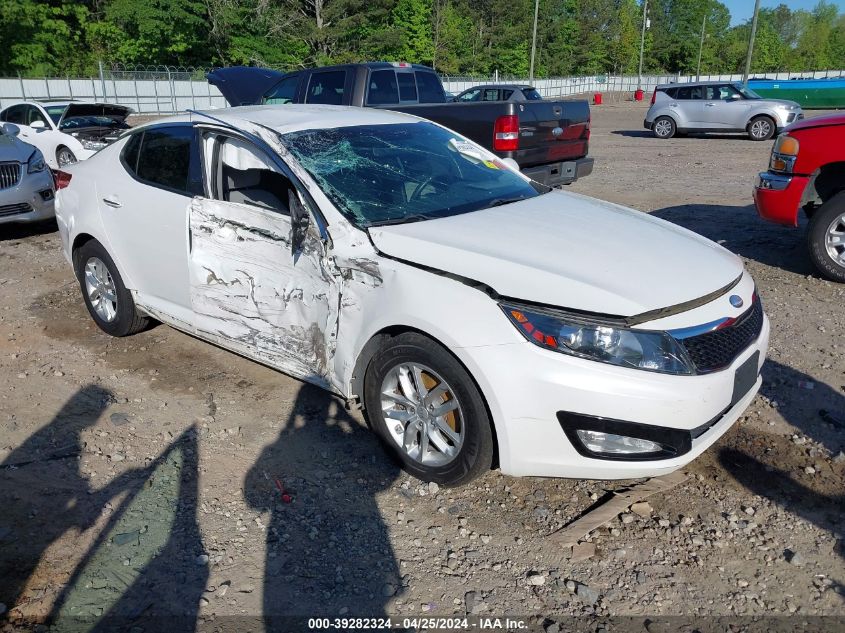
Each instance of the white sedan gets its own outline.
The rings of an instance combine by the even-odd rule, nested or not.
[[[725,433],[755,397],[770,328],[753,281],[736,255],[691,232],[634,210],[537,185],[479,146],[438,125],[402,114],[370,109],[289,105],[248,107],[171,118],[140,127],[85,162],[58,174],[57,215],[65,252],[76,273],[90,315],[101,329],[115,336],[133,334],[153,318],[333,392],[364,409],[372,427],[415,477],[448,485],[463,484],[497,464],[507,474],[613,479],[660,475],[687,464]]]
[[[0,122],[8,132],[13,132],[25,142],[35,146],[41,151],[50,168],[57,169],[87,158],[113,141],[127,128],[126,119],[132,110],[128,107],[111,104],[70,101],[25,101],[12,104],[0,111]]]

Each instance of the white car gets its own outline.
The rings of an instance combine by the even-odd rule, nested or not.
[[[434,123],[383,110],[311,105],[245,107],[171,118],[138,128],[92,158],[58,174],[57,216],[65,254],[74,267],[89,313],[102,330],[118,337],[140,331],[150,317],[324,388],[363,408],[373,429],[419,479],[451,485],[462,484],[497,464],[506,474],[611,479],[660,475],[685,465],[718,439],[741,415],[758,390],[770,329],[753,281],[737,256],[690,231],[627,208],[535,184],[485,149]]]
[[[51,169],[58,169],[89,157],[118,138],[121,133],[129,127],[125,120],[132,111],[129,107],[110,104],[69,101],[25,101],[12,104],[0,111],[0,121],[8,131],[15,131],[20,139],[40,149]]]

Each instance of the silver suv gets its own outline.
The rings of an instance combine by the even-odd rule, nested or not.
[[[791,101],[767,99],[761,97],[740,83],[728,82],[702,82],[698,83],[668,84],[657,86],[643,125],[659,138],[667,139],[677,134],[710,132],[747,133],[752,140],[761,141],[768,140],[783,128],[804,116],[800,105]]]

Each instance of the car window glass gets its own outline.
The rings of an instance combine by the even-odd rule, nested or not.
[[[703,99],[703,90],[701,86],[688,86],[686,87],[678,88],[677,96],[676,98],[680,100],[698,100]]]
[[[678,89],[676,88],[671,88],[661,91],[663,92],[669,97],[672,99],[681,98],[679,97],[678,96]]]
[[[499,89],[485,89],[483,96],[483,101],[499,101]]]
[[[418,71],[415,74],[418,93],[420,103],[443,103],[446,99],[441,82],[434,72]]]
[[[297,75],[283,79],[270,90],[265,96],[264,102],[268,104],[288,104],[293,102],[295,98],[297,85],[300,77]]]
[[[146,130],[141,144],[136,173],[138,178],[151,184],[189,194],[191,190],[189,179],[191,163],[191,143],[194,133],[193,128],[189,126],[174,126]]]
[[[67,106],[63,105],[55,106],[46,106],[45,109],[48,115],[57,126],[62,116],[67,108]]]
[[[380,70],[371,72],[368,93],[367,102],[372,105],[399,104],[399,92],[396,77],[396,73],[392,70]]]
[[[459,101],[476,101],[480,99],[481,89],[473,89],[459,96]]]
[[[45,127],[49,127],[48,123],[45,117],[40,110],[40,109],[35,106],[30,105],[26,107],[28,108],[27,115],[27,119],[26,124],[31,126],[33,122],[39,121],[43,123]]]
[[[729,85],[723,85],[718,87],[719,94],[716,98],[723,100],[727,100],[732,99],[734,95],[738,95],[740,94],[733,86]]]
[[[217,164],[214,169],[214,176],[216,183],[214,199],[248,205],[289,215],[288,200],[288,192],[293,189],[293,185],[287,177],[277,171],[262,152],[247,142],[237,138],[215,136],[212,140],[218,145],[213,152],[217,159]]]
[[[122,158],[125,166],[133,175],[137,175],[137,169],[138,157],[143,135],[143,131],[142,133],[136,133],[131,135],[124,148],[122,154]]]
[[[26,106],[22,104],[14,106],[7,109],[4,114],[4,121],[21,125],[25,124]]]
[[[399,90],[400,101],[417,101],[417,91],[415,79],[413,73],[405,72],[396,73]]]
[[[513,91],[511,90],[502,90],[502,94],[501,99],[503,100],[507,100],[513,95]]]
[[[346,71],[330,71],[324,72],[313,73],[310,79],[306,99],[306,103],[312,103],[336,105],[342,105],[343,101],[344,85],[346,77]]]
[[[523,90],[523,93],[526,99],[531,101],[538,100],[542,100],[541,94],[535,89],[529,89],[527,90]]]

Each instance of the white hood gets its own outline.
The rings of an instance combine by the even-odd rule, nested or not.
[[[446,218],[369,229],[375,246],[386,255],[482,282],[503,296],[567,308],[626,317],[695,300],[726,286],[743,274],[742,260],[722,247],[686,229],[640,212],[580,195],[555,191],[528,200]]]

